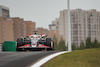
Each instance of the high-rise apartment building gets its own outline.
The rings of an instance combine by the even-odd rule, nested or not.
[[[15,39],[22,37],[26,37],[26,35],[31,34],[33,34],[33,32],[35,29],[35,22],[29,21],[25,21],[22,19],[18,17],[14,17],[16,18],[8,18],[5,20],[11,20],[15,23],[13,23],[14,37],[15,42],[17,40]]]
[[[37,28],[37,33],[40,34],[45,34],[49,32],[48,30],[41,27]]]
[[[21,18],[17,17],[10,17],[9,14],[9,8],[4,6],[0,6],[0,43],[4,43],[4,41],[16,41],[16,39],[22,37],[26,37],[26,35],[31,34],[33,34],[33,31],[35,31],[35,22],[29,21],[25,21]]]
[[[35,33],[32,31],[35,31],[35,22],[29,21],[25,21],[26,25],[26,33],[27,35]]]
[[[0,17],[0,43],[3,43],[4,39],[3,38],[3,22],[4,18],[2,17]]]
[[[3,29],[4,27],[3,31],[4,41],[13,41],[14,39],[14,35],[13,31],[14,33],[13,28],[13,21],[3,21]]]
[[[14,36],[13,25],[13,21],[4,21],[4,17],[0,17],[0,43],[4,43],[4,41],[13,41],[14,40]]]
[[[4,18],[10,17],[9,12],[9,8],[4,6],[1,6],[0,4],[0,17],[6,17]]]
[[[17,38],[21,37],[21,32],[23,32],[21,28],[24,28],[22,27],[21,26],[21,19],[18,17],[14,17],[16,18],[6,18],[5,20],[9,21],[13,21],[14,23],[13,24],[14,36],[14,40],[15,42]]]
[[[64,40],[64,36],[63,35],[59,35],[59,18],[56,18],[55,21],[52,21],[52,24],[49,25],[50,34],[48,35],[52,38],[55,36],[59,42],[62,37]]]
[[[52,30],[58,31],[59,29],[59,18],[56,18],[56,20],[51,22],[53,23],[49,25],[49,29]]]
[[[26,35],[31,34],[33,34],[33,32],[35,29],[35,22],[33,22],[29,21],[29,23],[27,20],[27,22],[22,19],[17,17],[13,18],[8,17],[10,18],[8,18],[0,17],[0,43],[3,43],[5,41],[16,41],[16,39],[22,37],[26,37]]]
[[[90,37],[92,42],[95,38],[100,42],[100,12],[95,10],[96,9],[90,10],[86,10],[76,9],[74,10],[70,10],[70,14],[71,28],[71,41],[72,43],[73,41],[78,48],[80,46],[80,42],[83,40],[85,42],[87,37]],[[60,35],[64,35],[65,37],[65,41],[67,46],[68,40],[68,29],[67,14],[67,10],[62,10],[64,11],[60,11],[59,24],[59,33]]]

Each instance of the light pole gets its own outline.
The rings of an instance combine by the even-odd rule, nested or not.
[[[67,0],[68,11],[67,15],[68,17],[67,18],[68,22],[67,20],[68,24],[68,51],[71,51],[71,28],[70,24],[71,26],[70,21],[70,2],[71,1]]]

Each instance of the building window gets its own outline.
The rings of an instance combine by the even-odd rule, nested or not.
[[[73,14],[70,15],[73,16]]]
[[[81,25],[79,28],[82,29]]]
[[[56,29],[58,32],[59,29],[57,25]]]
[[[59,22],[57,20],[57,25],[59,25]]]
[[[81,26],[81,24],[78,25]]]
[[[63,16],[65,16],[65,13],[63,11]]]
[[[96,29],[96,23],[94,26],[94,29]]]

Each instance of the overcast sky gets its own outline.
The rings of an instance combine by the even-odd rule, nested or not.
[[[0,0],[0,5],[2,5],[10,8],[10,17],[18,17],[22,18],[26,21],[29,21],[27,20],[31,21],[36,22],[36,27],[42,27],[50,29],[48,27],[49,24],[52,24],[50,23],[56,19],[54,18],[59,18],[59,12],[65,9],[67,9],[67,0]],[[100,0],[70,0],[70,9],[75,9],[80,8],[84,10],[97,9],[95,10],[100,11]]]

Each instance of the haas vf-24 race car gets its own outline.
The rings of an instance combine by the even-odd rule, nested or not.
[[[16,48],[17,51],[26,50],[54,50],[54,40],[51,38],[47,38],[47,35],[44,35],[40,34],[42,35],[37,35],[35,31],[35,34],[31,35],[31,34],[26,36],[26,38],[24,38],[22,37],[17,39],[17,43]]]

